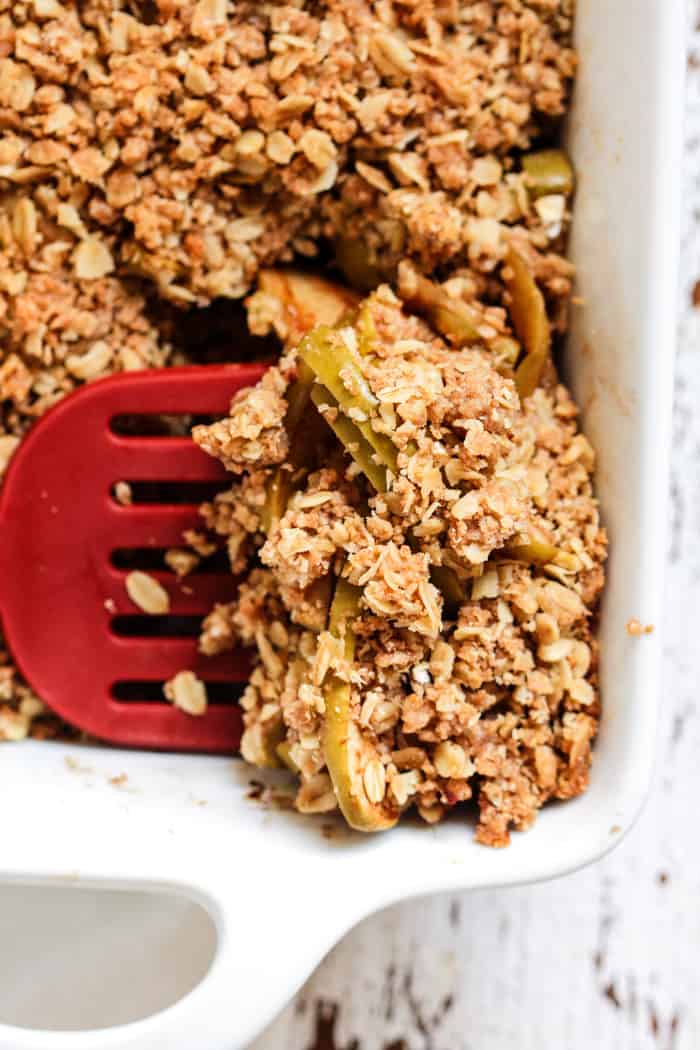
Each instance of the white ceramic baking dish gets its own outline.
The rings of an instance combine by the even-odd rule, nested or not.
[[[130,753],[104,749],[80,750],[83,772],[68,769],[64,757],[77,749],[50,744],[5,745],[0,751],[1,798],[0,877],[11,881],[66,880],[86,886],[164,888],[191,895],[208,907],[218,926],[218,951],[208,974],[188,996],[158,1014],[126,1026],[87,1032],[43,1032],[0,1026],[0,1048],[16,1050],[233,1050],[244,1045],[269,1021],[327,951],[359,918],[399,898],[440,891],[509,885],[558,876],[602,856],[633,823],[649,786],[657,725],[660,599],[666,536],[667,474],[671,415],[683,75],[683,0],[579,0],[578,35],[581,66],[569,139],[580,179],[572,247],[585,306],[577,310],[566,367],[585,412],[585,426],[599,453],[599,492],[612,543],[609,584],[602,623],[604,716],[589,793],[574,802],[548,807],[528,834],[516,835],[509,850],[497,852],[474,845],[468,828],[456,821],[437,828],[409,826],[379,837],[325,839],[315,821],[263,809],[245,798],[250,772],[223,759]],[[631,616],[658,626],[651,637],[631,639],[624,628]],[[126,771],[128,784],[116,791],[107,778]]]

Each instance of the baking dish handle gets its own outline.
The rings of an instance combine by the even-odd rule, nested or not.
[[[190,886],[178,889],[207,908],[217,926],[218,948],[210,969],[198,985],[174,1005],[144,1019],[128,1024],[99,1030],[59,1032],[0,1025],[0,1050],[194,1050],[242,1050],[257,1036],[290,999],[334,942],[353,922],[347,915],[343,920],[336,907],[329,908],[311,895],[312,878],[307,878],[305,891],[301,893],[293,878],[288,888],[286,874],[278,870],[273,880],[269,871],[256,879],[255,895],[240,886],[203,891]]]

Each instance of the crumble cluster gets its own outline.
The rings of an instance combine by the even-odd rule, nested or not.
[[[240,478],[203,510],[207,524],[227,540],[235,572],[246,571],[237,601],[217,607],[204,623],[202,651],[216,653],[240,643],[257,647],[258,661],[243,699],[245,713],[244,758],[263,767],[281,760],[299,774],[297,806],[304,813],[369,804],[380,808],[386,823],[414,804],[427,822],[439,821],[455,804],[476,795],[480,812],[477,838],[492,847],[508,844],[509,828],[527,828],[546,799],[572,797],[585,789],[599,713],[595,619],[607,546],[592,488],[593,450],[576,425],[577,408],[551,369],[536,392],[521,402],[511,375],[483,345],[451,347],[384,286],[362,304],[354,322],[314,330],[298,348],[292,346],[258,386],[235,397],[228,419],[194,430],[195,440]],[[304,383],[303,367],[319,344],[340,377],[332,398],[316,379],[310,395],[326,425],[326,441],[306,422],[301,434],[290,427],[290,409]],[[331,761],[333,691],[340,677],[350,689],[345,741],[360,741],[348,805],[341,774]],[[351,662],[329,614],[333,579],[350,584],[356,603],[349,621],[355,648]],[[289,498],[271,518],[270,505],[286,472]],[[396,456],[394,469],[372,470],[387,462],[381,438],[389,439]],[[365,460],[361,439],[368,425],[378,453]],[[332,433],[342,417],[358,427],[337,440]],[[365,382],[364,408],[354,400]],[[361,817],[358,826],[386,826]]]

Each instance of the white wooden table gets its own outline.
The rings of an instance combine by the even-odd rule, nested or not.
[[[676,387],[675,448],[672,476],[672,522],[663,631],[666,673],[658,767],[654,791],[639,823],[615,853],[594,867],[554,883],[504,892],[484,892],[405,904],[368,919],[333,951],[290,1006],[249,1050],[696,1050],[700,1045],[700,721],[698,717],[700,630],[700,283],[693,307],[693,290],[700,275],[700,0],[689,0],[691,27],[687,115],[683,254],[679,309],[679,350]]]

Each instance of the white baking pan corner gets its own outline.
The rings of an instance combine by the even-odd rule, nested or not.
[[[678,0],[579,0],[578,36],[581,64],[569,141],[578,173],[578,196],[572,246],[581,298],[566,358],[566,370],[584,410],[584,425],[599,454],[599,496],[611,540],[610,578],[602,623],[604,717],[589,792],[575,802],[547,807],[530,832],[515,835],[511,848],[494,852],[473,843],[470,829],[455,820],[437,828],[407,826],[380,837],[324,836],[317,822],[261,807],[247,799],[249,772],[236,762],[213,758],[158,755],[30,742],[1,747],[0,764],[3,828],[0,850],[0,878],[7,881],[54,881],[87,886],[165,889],[191,896],[208,908],[219,930],[217,952],[208,972],[196,988],[173,1006],[130,1025],[80,1032],[39,1031],[0,1025],[0,1050],[233,1050],[250,1041],[273,1017],[335,941],[364,915],[401,898],[440,891],[511,885],[558,876],[599,858],[631,827],[650,784],[657,727],[661,638],[660,610],[665,547],[674,347],[684,69],[684,4]],[[656,625],[654,635],[629,638],[625,626],[631,617]],[[123,772],[128,778],[118,787],[108,781]]]

